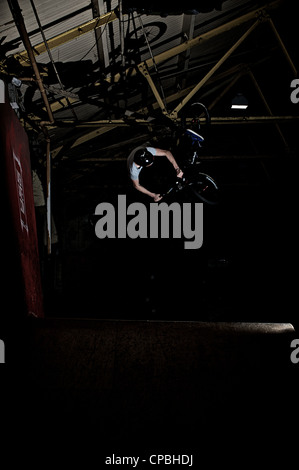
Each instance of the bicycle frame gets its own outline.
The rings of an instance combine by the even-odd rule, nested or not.
[[[184,135],[190,138],[190,148],[192,151],[192,156],[182,167],[183,170],[187,175],[176,179],[175,184],[169,188],[167,192],[162,195],[162,198],[164,198],[172,193],[176,193],[189,187],[195,196],[199,198],[200,200],[209,204],[218,204],[218,188],[217,184],[212,177],[204,173],[196,172],[192,175],[192,170],[194,168],[200,163],[198,151],[202,146],[204,138],[196,132],[191,129],[186,129],[183,135]],[[191,171],[188,175],[188,170],[192,169]]]

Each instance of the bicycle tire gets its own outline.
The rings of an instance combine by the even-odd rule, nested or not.
[[[204,173],[198,172],[192,179],[188,185],[195,196],[203,202],[211,205],[215,205],[219,203],[219,188],[215,180],[210,176]]]
[[[203,103],[199,102],[195,102],[193,103],[192,103],[190,108],[191,114],[192,119],[197,126],[200,126],[197,121],[199,121],[199,119],[203,114],[205,121],[204,125],[209,125],[211,121],[210,114],[208,109]]]
[[[205,129],[210,125],[211,120],[209,111],[207,107],[203,103],[199,102],[194,102],[183,112],[182,119],[183,128],[188,127],[196,132],[202,131],[202,128]],[[203,124],[201,124],[202,117],[204,120]]]

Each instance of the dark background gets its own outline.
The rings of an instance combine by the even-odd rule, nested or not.
[[[68,62],[59,64],[59,72],[68,91],[78,87],[81,100],[74,108],[81,120],[122,117],[126,109],[136,111],[145,103],[155,121],[151,132],[134,121],[73,148],[73,142],[87,131],[62,122],[74,118],[68,106],[55,113],[55,126],[50,130],[52,150],[62,146],[52,163],[52,203],[59,240],[48,257],[45,246],[40,252],[45,314],[43,319],[24,318],[21,298],[10,290],[3,293],[2,311],[9,320],[5,334],[7,362],[1,370],[2,411],[1,416],[3,456],[7,450],[9,461],[38,467],[76,464],[85,467],[105,468],[103,459],[111,454],[148,456],[152,453],[194,453],[196,469],[227,465],[236,468],[279,465],[285,469],[297,461],[298,385],[298,365],[290,362],[291,341],[297,334],[297,206],[298,106],[290,102],[290,84],[295,76],[268,24],[262,24],[230,58],[219,72],[219,81],[208,83],[198,97],[208,105],[223,91],[221,74],[242,64],[251,68],[274,115],[291,116],[292,120],[279,123],[285,142],[271,121],[261,124],[211,124],[202,156],[202,169],[216,178],[222,191],[218,207],[204,206],[204,244],[199,250],[184,250],[182,240],[98,240],[91,222],[97,203],[108,202],[115,204],[118,194],[126,194],[130,203],[137,197],[127,183],[126,158],[132,147],[146,141],[154,146],[176,150],[169,138],[169,125],[153,107],[154,99],[143,77],[107,86],[105,74],[120,69],[119,45],[109,26],[111,53],[107,70],[85,58],[86,49],[78,59],[72,40],[67,48]],[[184,84],[194,86],[249,26],[243,25],[194,48],[185,72],[183,64],[162,64],[158,70],[168,97]],[[211,111],[212,117],[231,117],[231,99],[240,91],[247,95],[250,105],[244,117],[270,115],[249,76],[245,74]],[[294,63],[298,67],[297,20],[290,1],[271,14]],[[225,2],[216,17],[204,16],[196,24],[194,36],[260,6],[262,2],[241,2]],[[37,2],[40,14],[49,8],[44,30],[55,34],[68,14],[79,25],[84,7],[79,3],[66,4],[63,20],[51,17],[56,5]],[[1,47],[9,73],[21,78],[29,75],[10,54],[21,40],[16,28],[8,29]],[[39,119],[47,119],[36,85],[29,82],[25,91],[23,118],[28,126],[31,111]],[[3,275],[9,274],[9,280],[19,272],[13,236],[10,225],[4,235],[3,254],[9,254]],[[40,132],[37,168],[45,186],[45,141]],[[154,53],[161,46],[170,49],[174,37],[162,35],[152,43]],[[46,85],[58,84],[52,71],[44,79]],[[23,15],[32,19],[31,7],[23,3]],[[184,30],[175,31],[175,37],[184,40]],[[48,92],[51,104],[57,104],[57,96]],[[6,25],[13,25],[13,17],[5,15]],[[140,61],[141,54],[139,50],[130,60]],[[163,32],[171,30],[172,16]],[[169,85],[167,75],[174,75],[175,81]],[[235,78],[233,74],[225,76],[225,81]]]

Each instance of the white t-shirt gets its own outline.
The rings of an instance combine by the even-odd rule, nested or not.
[[[154,155],[156,155],[156,149],[152,147],[148,147],[140,146],[136,148],[130,153],[130,154],[127,160],[127,164],[129,175],[129,177],[133,180],[138,180],[139,178],[139,174],[143,167],[138,168],[134,162],[134,158],[136,151],[146,148],[148,151]]]

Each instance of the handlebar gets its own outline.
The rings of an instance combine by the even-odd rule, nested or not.
[[[185,184],[187,181],[185,176],[181,177],[182,178],[177,177],[174,184],[164,193],[160,194],[161,198],[162,199],[163,199],[172,192],[175,191],[179,191],[185,187]]]

